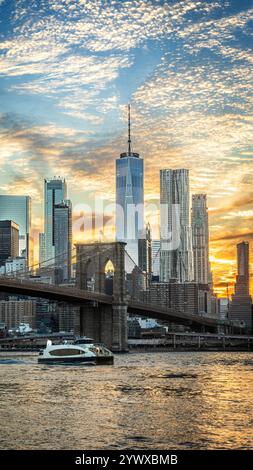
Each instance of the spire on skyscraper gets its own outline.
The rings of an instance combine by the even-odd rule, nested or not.
[[[128,153],[130,156],[131,152],[131,121],[130,108],[130,104],[128,104]]]
[[[120,154],[120,158],[127,158],[129,157],[133,158],[138,158],[141,156],[137,153],[132,151],[131,136],[131,107],[129,103],[128,106],[128,148],[126,152]]]

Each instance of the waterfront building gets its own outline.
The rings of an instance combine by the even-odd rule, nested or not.
[[[192,238],[190,223],[189,192],[189,170],[185,169],[178,169],[174,170],[168,169],[160,170],[160,203],[161,207],[160,214],[161,245],[160,254],[160,282],[167,282],[172,279],[176,279],[180,282],[192,281],[194,276],[193,271]]]
[[[0,302],[0,322],[4,323],[8,329],[15,329],[19,327],[20,323],[27,323],[33,328],[35,328],[36,308],[36,300],[5,300]]]
[[[192,234],[193,256],[194,276],[194,280],[198,283],[208,285],[211,281],[209,263],[209,236],[208,215],[207,200],[205,194],[194,194],[192,197],[192,209],[191,216]]]
[[[249,294],[249,243],[244,241],[237,245],[237,273],[234,294],[232,297],[232,300],[229,307],[229,319],[235,323],[246,328],[248,331],[252,331],[252,300]]]
[[[49,270],[49,273],[45,272],[48,270],[45,270],[43,275],[30,275],[29,277],[29,281],[40,283],[49,284],[53,284],[54,277],[52,273],[52,270]]]
[[[8,258],[13,257],[17,257],[19,253],[19,225],[11,220],[0,220],[0,265],[3,266]]]
[[[25,256],[27,260],[27,265],[33,265],[33,240],[31,230],[31,199],[29,196],[9,195],[0,195],[0,220],[11,220],[16,223],[19,227],[19,251],[16,256]]]
[[[58,204],[56,204],[54,208],[54,215],[55,219],[54,226],[55,259],[56,273],[56,282],[59,283],[69,280],[71,277],[72,244],[72,205],[70,200],[66,200]]]
[[[229,303],[229,299],[227,298],[220,298],[220,319],[223,320],[227,320],[228,318]]]
[[[138,239],[143,236],[144,222],[144,175],[143,160],[138,153],[132,152],[130,126],[130,106],[128,106],[128,151],[120,154],[120,158],[116,159],[116,241],[125,241],[127,245],[126,249],[137,266],[139,261],[138,254]]]
[[[141,327],[139,322],[139,318],[133,317],[129,317],[127,321],[128,331],[128,338],[141,338]]]
[[[80,334],[80,307],[66,304],[61,304],[63,305],[58,305],[59,330],[61,332],[67,332],[72,333],[76,335]]]

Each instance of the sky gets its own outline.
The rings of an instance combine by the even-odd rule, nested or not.
[[[112,1],[106,0],[0,0],[0,194],[23,194],[32,196],[34,237],[37,245],[39,232],[43,231],[43,179],[58,176],[66,177],[68,194],[73,204],[74,220],[78,220],[83,212],[81,206],[105,199],[109,205],[108,214],[115,199],[115,159],[127,149],[127,104],[131,102],[133,150],[142,154],[145,166],[145,200],[147,205],[159,202],[159,169],[164,168],[189,168],[191,193],[206,193],[208,198],[210,233],[210,256],[216,293],[225,296],[227,283],[232,294],[236,268],[236,244],[243,240],[253,241],[252,87],[252,26],[253,0],[206,0],[202,1],[154,0]],[[157,237],[157,217],[147,209],[146,220],[151,222],[153,237]],[[253,270],[253,259],[251,255],[251,273]],[[75,238],[86,237],[76,233]]]

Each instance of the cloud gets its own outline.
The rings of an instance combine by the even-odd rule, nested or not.
[[[133,148],[145,158],[145,200],[150,201],[159,197],[159,169],[163,167],[173,168],[186,167],[190,169],[191,192],[207,192],[210,211],[211,251],[217,286],[222,289],[226,276],[231,284],[235,273],[235,245],[240,236],[251,237],[252,215],[252,117],[252,78],[249,69],[252,59],[249,48],[249,23],[252,13],[242,2],[195,1],[131,1],[51,0],[15,0],[9,19],[10,27],[1,37],[0,52],[0,75],[7,98],[3,110],[7,110],[2,119],[0,159],[1,172],[0,181],[1,190],[23,192],[28,186],[35,201],[35,212],[37,219],[41,219],[43,178],[60,173],[66,176],[71,197],[75,203],[89,198],[102,189],[113,201],[115,189],[114,183],[115,159],[126,147],[127,136],[126,103],[130,98],[132,106],[132,132]],[[17,114],[12,113],[16,106],[17,100]]]

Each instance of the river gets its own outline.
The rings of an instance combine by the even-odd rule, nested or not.
[[[189,449],[253,449],[253,353],[205,352],[169,352],[167,353],[136,353],[117,355],[113,366],[52,366],[38,365],[36,357],[0,357],[0,449]]]

